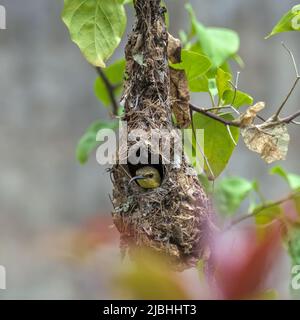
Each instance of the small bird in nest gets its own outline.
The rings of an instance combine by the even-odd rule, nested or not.
[[[155,168],[151,166],[144,166],[136,171],[136,176],[135,176],[130,180],[129,184],[133,182],[134,181],[136,181],[138,185],[145,189],[154,189],[160,187],[162,181],[161,180],[161,176],[158,170]]]

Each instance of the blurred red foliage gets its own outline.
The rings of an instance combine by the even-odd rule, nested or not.
[[[256,298],[267,289],[264,286],[268,273],[274,265],[278,256],[281,251],[281,235],[282,227],[279,221],[276,221],[264,229],[264,234],[260,233],[255,226],[234,228],[219,235],[217,235],[213,241],[211,262],[214,270],[211,278],[214,279],[211,284],[220,299],[243,299]]]

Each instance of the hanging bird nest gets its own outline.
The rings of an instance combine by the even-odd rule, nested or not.
[[[138,141],[127,141],[126,145],[120,144],[119,162],[111,170],[114,188],[112,200],[114,208],[112,213],[114,222],[121,235],[121,248],[124,255],[133,248],[146,247],[161,253],[169,258],[174,269],[181,270],[195,265],[198,260],[206,257],[208,240],[210,232],[210,203],[203,189],[198,180],[196,172],[187,162],[183,153],[178,162],[164,163],[162,146],[147,151],[149,156],[155,155],[159,161],[154,165],[160,173],[163,180],[159,188],[143,190],[137,183],[129,183],[137,169],[144,165],[140,163],[131,163],[129,158],[125,159],[128,155],[130,148]],[[175,127],[172,120],[172,112],[176,114],[178,122],[183,121],[185,126],[190,123],[189,112],[186,107],[189,100],[188,89],[180,90],[180,83],[175,80],[186,76],[181,71],[177,73],[169,68],[169,60],[180,60],[180,47],[177,40],[167,33],[164,16],[166,10],[160,6],[160,0],[136,0],[134,4],[137,17],[137,21],[126,48],[126,78],[124,91],[122,99],[125,109],[125,114],[122,120],[126,122],[128,135],[137,128],[148,133],[139,139],[140,145],[148,146],[151,135],[151,130],[163,130],[174,131]],[[169,154],[175,155],[174,143]]]

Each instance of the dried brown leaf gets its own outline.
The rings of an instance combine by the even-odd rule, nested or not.
[[[168,34],[168,49],[167,47],[168,53],[168,57],[170,61],[174,64],[180,63],[181,61],[181,51],[182,47],[181,46],[181,42],[179,39],[175,38],[170,34]]]
[[[290,137],[288,132],[287,125],[279,122],[275,122],[271,119],[266,122],[260,125],[253,125],[245,127],[241,129],[241,133],[244,139],[246,146],[252,151],[259,153],[263,159],[268,163],[271,163],[277,160],[285,160],[287,154]]]
[[[253,122],[258,113],[265,108],[265,103],[263,102],[259,102],[254,105],[248,108],[246,112],[240,117],[240,124],[242,128],[245,127],[247,127],[253,124]]]

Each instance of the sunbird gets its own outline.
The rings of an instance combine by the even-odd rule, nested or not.
[[[131,183],[135,180],[142,188],[147,189],[153,189],[158,188],[161,184],[161,176],[158,170],[155,168],[151,166],[144,166],[136,171],[136,176],[135,176],[131,179],[129,183]]]

